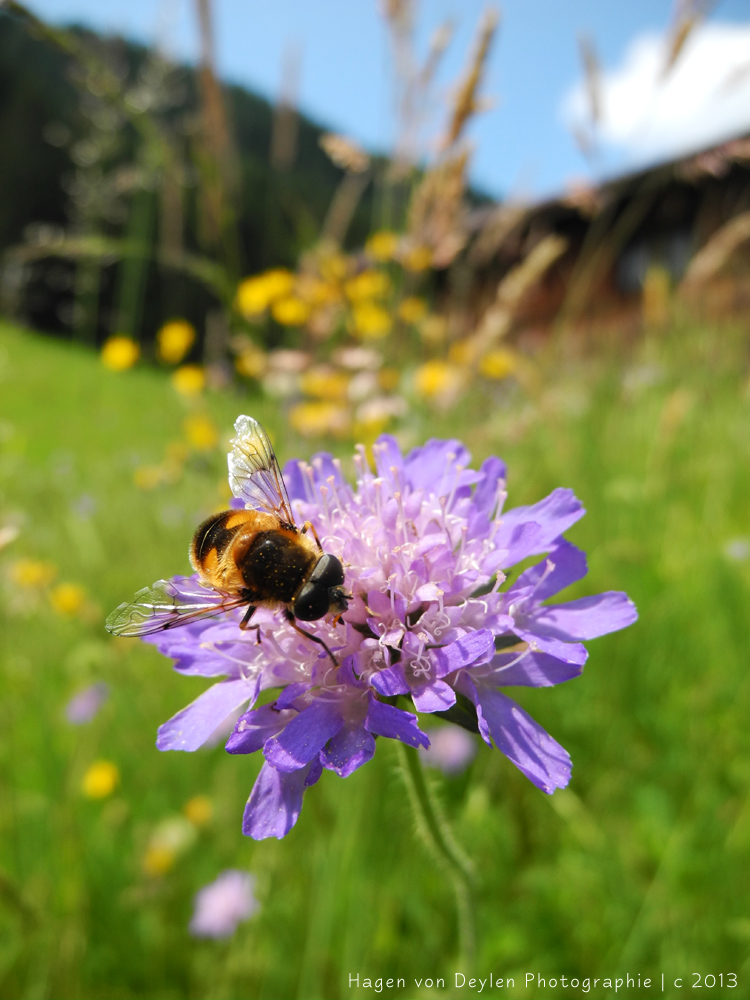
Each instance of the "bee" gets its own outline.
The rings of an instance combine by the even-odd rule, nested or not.
[[[324,552],[314,526],[307,520],[300,530],[295,521],[283,476],[266,430],[252,417],[240,416],[235,423],[236,433],[228,459],[231,492],[248,505],[245,509],[230,509],[210,516],[196,528],[189,550],[190,563],[199,576],[198,584],[176,586],[172,581],[161,580],[137,593],[131,603],[122,604],[109,615],[105,628],[117,636],[141,636],[176,627],[246,606],[239,628],[245,630],[259,627],[250,623],[257,608],[282,609],[287,623],[302,635],[322,646],[335,664],[333,655],[323,639],[299,627],[297,621],[316,621],[329,614],[342,615],[352,597],[344,588],[345,573],[341,561],[334,555]]]

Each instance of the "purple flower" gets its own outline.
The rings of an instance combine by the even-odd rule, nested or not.
[[[92,720],[109,697],[109,686],[103,682],[97,682],[80,691],[70,699],[65,708],[65,714],[67,721],[73,725],[79,725],[84,724]]]
[[[227,870],[220,874],[215,881],[204,887],[196,895],[193,916],[189,926],[190,933],[197,937],[226,938],[234,934],[238,924],[252,916],[260,906],[253,894],[254,878],[250,873],[237,870]]]
[[[414,714],[400,707],[410,702],[419,713],[434,713],[478,733],[490,745],[494,744],[538,787],[548,793],[567,784],[572,766],[567,752],[504,691],[513,686],[550,686],[580,675],[587,655],[582,642],[635,622],[636,609],[624,593],[611,592],[555,605],[546,601],[587,573],[585,555],[561,536],[585,511],[570,489],[558,489],[536,505],[505,510],[505,465],[497,458],[488,458],[477,471],[469,468],[470,456],[461,442],[433,440],[403,456],[394,438],[385,435],[374,445],[375,472],[370,471],[362,448],[355,457],[358,479],[354,488],[344,480],[338,461],[325,454],[286,465],[285,478],[298,523],[308,520],[315,524],[325,550],[342,560],[352,598],[344,615],[303,623],[306,629],[325,641],[337,664],[318,645],[295,632],[276,611],[258,610],[259,634],[238,629],[242,610],[147,637],[174,660],[177,671],[214,678],[216,683],[159,729],[158,748],[196,750],[232,712],[247,704],[225,746],[230,753],[262,752],[265,760],[244,812],[243,831],[256,839],[286,836],[298,817],[305,789],[316,782],[325,768],[345,778],[374,755],[377,736],[397,739],[416,748],[430,745]],[[192,578],[176,578],[170,586],[187,604],[201,589]],[[542,557],[508,585],[505,572],[533,555]],[[254,708],[259,693],[278,689],[275,699]]]

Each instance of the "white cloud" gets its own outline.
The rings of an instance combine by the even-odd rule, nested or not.
[[[618,68],[601,71],[601,118],[596,136],[604,151],[631,165],[642,164],[684,154],[750,131],[750,25],[710,23],[701,26],[693,32],[673,69],[665,76],[666,43],[664,37],[651,34],[642,35],[631,41]],[[578,130],[587,129],[590,124],[590,112],[585,84],[582,80],[566,93],[561,104],[561,114],[567,125]]]

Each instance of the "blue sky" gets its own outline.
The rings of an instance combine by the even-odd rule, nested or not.
[[[470,134],[475,146],[472,180],[490,194],[534,197],[562,190],[572,179],[609,175],[750,129],[750,0],[720,0],[707,24],[693,37],[672,77],[664,83],[658,72],[673,0],[503,0],[499,32],[486,75],[484,93],[495,101],[495,108],[476,119]],[[392,65],[387,35],[375,0],[214,0],[217,59],[221,75],[275,99],[281,90],[285,54],[294,49],[299,55],[298,103],[303,110],[319,123],[348,135],[370,149],[386,151],[394,140]],[[57,23],[77,22],[145,42],[157,41],[177,58],[195,62],[198,49],[193,0],[29,0],[29,6],[39,15]],[[470,51],[476,25],[487,4],[478,0],[422,0],[417,12],[416,49],[424,56],[433,30],[447,18],[457,27],[438,79],[438,96],[448,94]],[[577,36],[583,32],[593,41],[603,66],[603,116],[594,160],[586,160],[573,140],[568,123],[586,124]]]

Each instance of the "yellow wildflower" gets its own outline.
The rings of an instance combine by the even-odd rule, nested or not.
[[[22,558],[13,564],[10,569],[10,576],[13,583],[25,588],[43,587],[50,583],[56,574],[56,568],[52,563],[26,558]]]
[[[356,302],[385,296],[390,291],[391,283],[388,275],[384,272],[370,269],[362,272],[345,283],[345,291],[350,300]]]
[[[401,256],[401,263],[406,270],[416,273],[422,272],[428,269],[432,263],[432,252],[427,246],[413,246]]]
[[[248,345],[242,349],[240,353],[235,360],[235,367],[239,375],[248,378],[257,378],[261,376],[266,369],[267,361],[266,354],[260,349],[253,345]]]
[[[236,298],[236,304],[239,311],[248,318],[256,317],[261,314],[277,299],[290,294],[294,286],[295,276],[291,271],[281,268],[277,268],[243,280],[238,287]]]
[[[62,582],[53,589],[50,594],[50,601],[54,610],[59,614],[67,617],[71,617],[77,614],[82,610],[86,597],[85,589],[78,584]]]
[[[310,369],[301,375],[300,385],[302,392],[309,396],[332,400],[338,400],[346,398],[350,378],[344,373],[322,365]]]
[[[187,801],[183,808],[183,813],[191,824],[196,827],[200,827],[209,823],[212,819],[214,810],[212,802],[207,796],[201,795],[196,795]]]
[[[173,868],[176,860],[176,853],[173,848],[167,845],[157,844],[149,844],[143,857],[142,866],[145,873],[152,877],[159,877],[164,875]]]
[[[186,437],[192,448],[201,451],[208,451],[216,447],[219,442],[219,433],[213,421],[208,417],[201,414],[194,414],[185,418],[183,425]]]
[[[107,339],[102,348],[100,357],[103,364],[112,371],[122,371],[131,368],[139,358],[140,352],[140,347],[132,338],[121,335],[114,335]]]
[[[235,301],[238,311],[247,318],[253,318],[263,313],[268,306],[269,302],[266,285],[260,275],[243,280],[238,287]]]
[[[206,381],[204,369],[198,365],[190,364],[179,367],[172,373],[171,380],[174,387],[181,395],[188,397],[199,395],[204,390]]]
[[[94,799],[100,799],[108,797],[118,785],[120,778],[119,770],[115,764],[106,760],[98,760],[90,765],[84,775],[81,786],[81,790],[86,797]]]
[[[164,324],[157,333],[157,342],[159,357],[168,364],[177,364],[183,359],[194,343],[196,336],[196,331],[192,324],[185,320],[175,319]]]
[[[318,263],[321,276],[327,281],[335,284],[344,280],[351,271],[354,263],[346,255],[339,253],[333,252],[324,254],[320,259]]]
[[[370,447],[375,441],[386,429],[391,420],[389,416],[382,416],[363,420],[359,419],[355,420],[352,430],[352,437],[358,442]]]
[[[391,316],[384,308],[369,301],[364,301],[354,306],[352,314],[354,333],[365,339],[379,339],[387,336],[391,328]]]
[[[337,285],[329,281],[325,281],[313,275],[304,274],[298,278],[295,290],[298,296],[313,307],[331,304],[340,300],[341,294]]]
[[[504,379],[515,371],[517,367],[517,362],[516,357],[512,351],[504,348],[498,348],[488,352],[480,359],[478,369],[480,373],[487,378],[498,380]]]
[[[271,309],[272,315],[275,321],[286,326],[301,326],[310,318],[311,309],[308,303],[293,295],[290,295],[279,299],[274,302]]]
[[[454,366],[444,361],[438,360],[430,360],[419,367],[416,372],[414,384],[416,393],[425,398],[431,399],[450,394],[458,388],[459,382],[459,376]]]
[[[413,324],[419,322],[426,316],[427,310],[427,305],[424,299],[416,296],[409,296],[400,303],[398,310],[398,315],[404,322]]]
[[[343,436],[347,434],[351,427],[351,417],[347,408],[337,403],[320,401],[300,403],[291,410],[289,416],[290,426],[303,436],[317,436],[328,434]]]
[[[154,829],[149,840],[143,859],[142,865],[146,874],[157,877],[166,874],[173,866],[178,857],[191,847],[196,840],[197,834],[194,826],[183,816],[175,815],[162,820]]]
[[[377,377],[380,388],[386,392],[392,392],[398,388],[400,380],[400,373],[395,369],[386,367],[379,370]]]
[[[187,460],[189,456],[189,449],[186,442],[177,440],[167,443],[165,457],[167,464],[180,466],[184,464]]]
[[[150,465],[148,466],[140,466],[135,469],[133,476],[133,481],[138,488],[147,491],[156,488],[165,478],[162,466],[156,465]]]
[[[420,333],[422,340],[426,343],[434,346],[443,343],[447,335],[448,324],[445,318],[438,315],[430,315],[425,318],[420,327]]]
[[[475,356],[475,349],[471,342],[467,339],[454,341],[450,346],[448,352],[449,360],[457,365],[465,366],[471,364]]]
[[[393,232],[385,230],[381,230],[373,234],[367,241],[365,248],[368,254],[376,260],[385,262],[392,259],[398,247],[399,238],[397,234]]]

